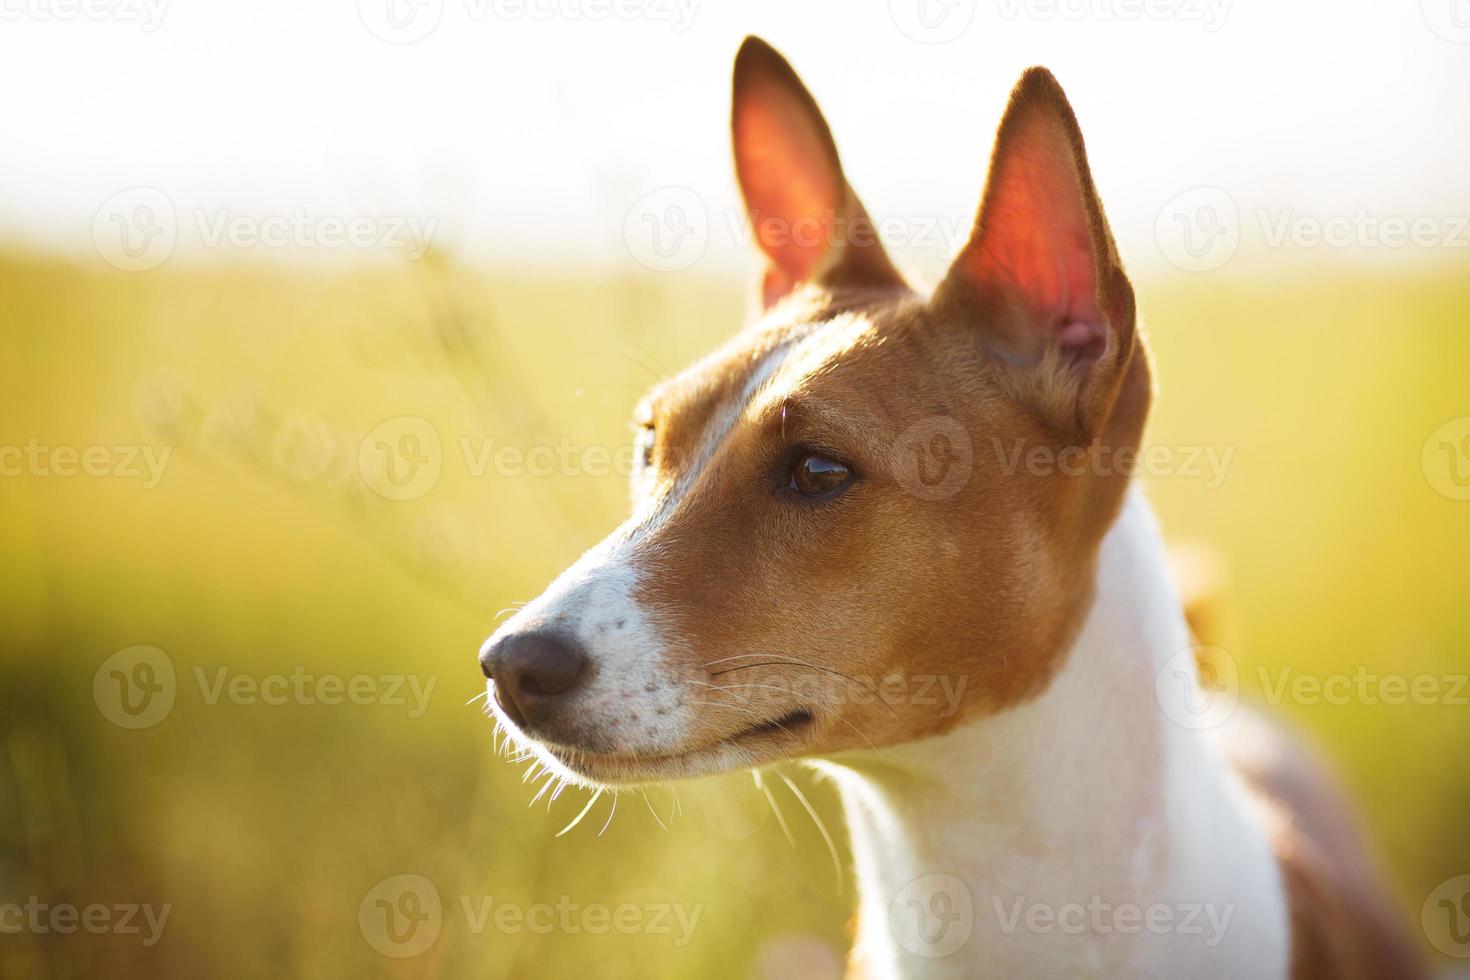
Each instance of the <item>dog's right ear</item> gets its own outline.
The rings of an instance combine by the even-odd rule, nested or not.
[[[1060,426],[1072,429],[1084,442],[1101,435],[1119,404],[1140,427],[1148,398],[1146,358],[1137,337],[1133,293],[1123,269],[1089,170],[1081,132],[1065,95],[1054,77],[1043,68],[1029,68],[1015,87],[1000,127],[982,201],[973,234],[935,293],[933,302],[948,318],[974,326],[990,351],[1026,391],[1028,399]]]
[[[747,36],[735,59],[732,108],[732,128],[736,173],[758,245],[767,260],[760,287],[760,306],[767,309],[797,286],[806,283],[830,286],[901,286],[904,282],[889,260],[866,213],[844,177],[831,133],[815,102],[785,59],[762,40]]]

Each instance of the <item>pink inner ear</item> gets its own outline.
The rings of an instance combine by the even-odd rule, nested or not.
[[[753,86],[753,91],[737,105],[735,120],[736,163],[758,244],[774,264],[786,285],[811,279],[831,244],[842,179],[816,121],[810,118],[788,93],[774,86]]]
[[[1070,349],[1089,347],[1104,339],[1104,332],[1100,323],[1074,320],[1065,323],[1058,328],[1055,339],[1058,346]]]
[[[1020,294],[1032,311],[1037,331],[1056,331],[1048,340],[1067,348],[1089,347],[1104,339],[1103,319],[1096,302],[1096,266],[1093,255],[1090,220],[1072,147],[1059,121],[1050,112],[1034,110],[1002,137],[985,201],[979,238],[971,254],[962,259],[973,282],[998,284]]]

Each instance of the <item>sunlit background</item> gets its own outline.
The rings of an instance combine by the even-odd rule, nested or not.
[[[729,61],[744,34],[760,33],[790,57],[827,112],[851,179],[904,267],[932,282],[967,233],[1008,88],[1027,64],[1052,67],[1072,99],[1158,362],[1152,443],[1213,451],[1226,468],[1152,473],[1148,490],[1205,595],[1200,639],[1229,651],[1244,691],[1312,734],[1352,791],[1427,954],[1470,957],[1470,941],[1425,911],[1470,864],[1470,221],[1470,7],[1462,0],[1271,3],[1263,0],[894,0],[867,4],[621,0],[342,0],[327,4],[0,0],[0,656],[0,902],[107,908],[97,928],[0,930],[0,975],[839,977],[855,896],[804,805],[778,778],[766,781],[783,815],[744,774],[600,800],[562,837],[589,797],[573,789],[550,801],[493,749],[475,653],[502,610],[529,598],[625,514],[629,410],[643,389],[739,328],[751,259],[728,158]],[[828,789],[793,765],[786,772],[845,850],[840,814]],[[1348,678],[1346,697],[1305,697],[1299,679]],[[1385,678],[1432,684],[1435,695],[1394,702]]]

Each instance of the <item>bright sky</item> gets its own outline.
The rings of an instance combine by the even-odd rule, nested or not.
[[[1425,241],[1456,249],[1455,216],[1470,214],[1470,0],[719,0],[0,0],[0,123],[0,243],[17,240],[91,252],[113,195],[132,187],[176,214],[179,255],[219,242],[224,219],[246,216],[238,246],[296,216],[298,245],[325,219],[372,218],[365,241],[393,245],[417,227],[437,241],[519,263],[661,261],[635,241],[641,226],[706,221],[700,261],[738,267],[742,245],[727,133],[730,60],[743,34],[760,33],[791,58],[830,118],[850,178],[879,222],[893,217],[918,266],[934,273],[973,215],[993,134],[1007,92],[1025,65],[1043,63],[1058,75],[1080,118],[1105,204],[1130,265],[1192,259],[1161,240],[1184,191],[1211,186],[1182,199],[1199,234],[1233,206],[1248,246],[1280,230],[1359,216],[1348,240],[1361,247],[1385,219],[1424,220]],[[1425,246],[1365,250],[1406,254]]]

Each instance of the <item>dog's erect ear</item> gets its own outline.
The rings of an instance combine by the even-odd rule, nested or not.
[[[1027,69],[1013,92],[999,130],[976,226],[934,296],[936,308],[983,331],[990,351],[1019,378],[1049,417],[1088,438],[1097,436],[1109,416],[1136,349],[1133,292],[1123,271],[1089,171],[1080,128],[1061,88],[1046,68]]]
[[[761,303],[768,308],[801,282],[835,286],[860,285],[902,285],[902,280],[887,257],[864,210],[843,175],[833,137],[812,96],[783,57],[759,38],[748,37],[738,52],[734,67],[732,126],[736,172],[756,240],[768,263],[761,282]]]

